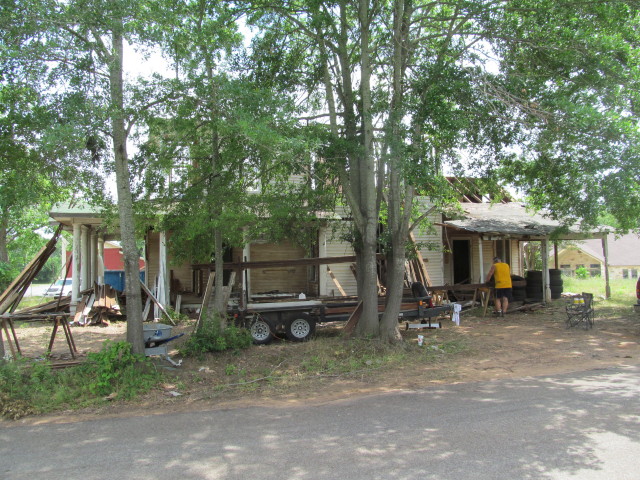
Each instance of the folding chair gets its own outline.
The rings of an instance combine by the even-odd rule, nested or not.
[[[593,294],[584,292],[579,296],[570,298],[566,308],[567,319],[566,322],[567,327],[573,327],[582,323],[585,329],[589,329],[593,327],[594,323],[595,312],[593,306]]]

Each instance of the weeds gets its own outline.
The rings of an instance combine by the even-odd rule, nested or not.
[[[200,359],[206,352],[218,352],[226,350],[237,350],[247,348],[252,345],[252,338],[248,330],[231,325],[227,326],[222,332],[218,321],[207,321],[198,330],[194,332],[179,350],[182,355],[187,356],[194,356]]]
[[[22,359],[0,365],[0,415],[7,418],[15,419],[31,414],[48,412],[64,408],[74,408],[106,402],[105,397],[112,399],[131,399],[150,390],[161,380],[161,376],[155,369],[148,359],[131,353],[130,344],[123,342],[112,342],[106,341],[101,352],[89,354],[87,361],[81,365],[61,370],[53,370],[48,362],[28,362]]]

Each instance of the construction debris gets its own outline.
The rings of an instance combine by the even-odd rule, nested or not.
[[[95,284],[93,290],[84,291],[81,301],[78,303],[73,321],[71,323],[79,325],[100,324],[108,325],[111,316],[122,316],[120,306],[117,300],[117,293],[115,289],[108,284],[102,285]]]

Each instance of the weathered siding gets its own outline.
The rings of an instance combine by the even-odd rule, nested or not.
[[[287,266],[286,267],[252,268],[249,273],[251,294],[276,291],[288,293],[300,293],[311,294],[308,290],[308,266]],[[250,244],[250,253],[251,261],[283,260],[298,259],[306,257],[304,248],[294,245],[289,242],[284,241],[278,244],[258,243]]]
[[[429,232],[415,231],[414,235],[416,243],[421,246],[420,251],[424,261],[432,285],[441,285],[445,283],[444,266],[444,257],[442,243],[442,227],[436,225],[434,233]],[[439,218],[433,217],[428,218],[434,223],[439,222]]]
[[[147,235],[146,250],[146,273],[145,282],[148,287],[152,289],[159,274],[159,266],[160,234],[157,232],[151,232]],[[169,278],[173,278],[175,284],[177,280],[180,292],[191,292],[193,289],[193,282],[191,265],[187,262],[177,266],[172,260],[172,256],[168,253],[167,265]],[[170,287],[172,294],[177,293],[171,285]],[[170,234],[167,235],[169,241]]]
[[[351,269],[351,263],[342,263],[338,264],[323,265],[319,268],[326,270],[328,266],[338,282],[347,295],[357,295],[357,284],[356,279]],[[355,254],[349,242],[339,239],[341,233],[330,231],[326,233],[325,257],[350,256]],[[323,274],[324,288],[320,292],[330,296],[341,296],[340,291],[329,274]]]

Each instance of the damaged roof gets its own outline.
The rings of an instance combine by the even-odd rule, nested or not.
[[[530,211],[521,202],[511,202],[507,203],[461,203],[464,218],[447,220],[444,223],[446,227],[482,234],[510,237],[518,237],[524,239],[542,239],[557,234],[557,239],[582,239],[592,237],[600,237],[607,233],[601,229],[595,231],[585,232],[574,226],[562,229],[563,225],[558,221]]]

